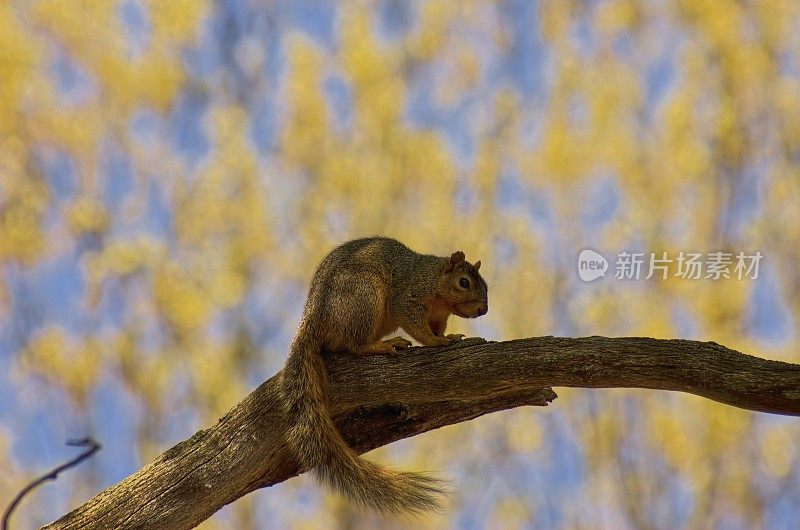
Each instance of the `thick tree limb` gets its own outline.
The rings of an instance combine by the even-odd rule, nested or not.
[[[362,452],[439,427],[472,419],[484,414],[523,405],[545,405],[556,397],[550,386],[598,388],[626,387],[684,391],[744,409],[800,416],[800,365],[761,359],[734,351],[712,342],[642,338],[580,338],[543,337],[488,343],[473,339],[445,348],[412,348],[395,357],[339,357],[329,360],[332,408],[336,424],[350,444]],[[288,426],[280,405],[276,375],[259,387],[211,427],[164,452],[152,463],[45,528],[58,529],[130,528],[190,528],[247,493],[288,479],[302,472],[282,437]]]

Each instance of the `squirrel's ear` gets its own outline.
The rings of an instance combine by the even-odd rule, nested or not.
[[[449,272],[453,270],[457,264],[465,260],[465,254],[461,251],[456,251],[451,255],[450,260],[445,269],[445,272]]]
[[[475,262],[474,267],[476,271],[479,270],[479,269],[481,265],[481,261],[479,260]]]

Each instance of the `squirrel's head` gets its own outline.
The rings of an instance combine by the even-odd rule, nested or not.
[[[465,318],[474,318],[484,315],[488,310],[488,288],[486,283],[478,272],[481,265],[480,260],[472,264],[465,260],[465,254],[461,251],[456,251],[451,256],[444,269],[444,276],[442,284],[443,294],[450,304],[455,315]]]

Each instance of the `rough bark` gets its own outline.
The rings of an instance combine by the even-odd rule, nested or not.
[[[342,356],[330,359],[331,405],[337,427],[349,443],[361,452],[440,427],[472,419],[484,414],[524,405],[545,405],[556,397],[550,386],[597,388],[623,387],[683,391],[744,409],[788,415],[800,415],[800,365],[761,359],[709,342],[632,337],[610,338],[593,336],[581,338],[540,337],[501,342],[485,342],[475,338],[444,348],[411,348],[394,357],[355,358]],[[215,424],[162,453],[156,460],[116,485],[111,486],[46,529],[153,528],[190,529],[227,504],[255,490],[284,481],[302,472],[283,438],[288,422],[279,405],[278,374],[261,385]]]

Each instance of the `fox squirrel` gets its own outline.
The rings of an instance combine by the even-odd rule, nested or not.
[[[288,433],[288,441],[303,465],[313,470],[319,481],[355,502],[385,512],[420,512],[440,508],[439,498],[444,492],[439,480],[426,474],[396,471],[362,459],[346,443],[336,429],[329,412],[327,372],[322,356],[331,352],[343,352],[356,355],[392,354],[412,344],[402,337],[379,340],[400,327],[424,346],[442,346],[460,340],[464,335],[444,335],[449,314],[475,319],[488,311],[487,284],[479,274],[480,260],[471,265],[460,250],[447,257],[418,254],[397,240],[383,237],[372,237],[350,241],[334,249],[320,263],[313,276],[299,329],[292,343],[281,381],[283,395],[292,426]]]

